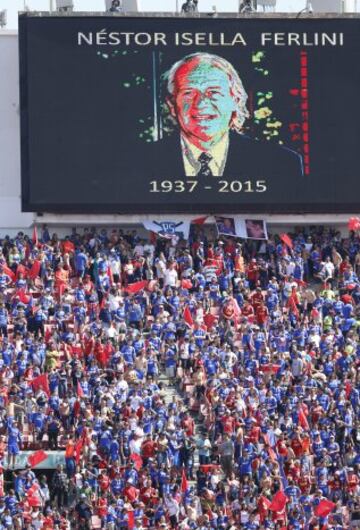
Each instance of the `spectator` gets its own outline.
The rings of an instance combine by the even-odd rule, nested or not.
[[[181,12],[183,14],[190,14],[198,11],[198,2],[193,0],[186,0],[184,4],[182,5]]]
[[[120,12],[122,11],[122,7],[120,1],[121,0],[112,0],[111,6],[109,10],[111,12]]]

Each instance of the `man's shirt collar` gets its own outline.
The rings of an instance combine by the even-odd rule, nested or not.
[[[225,134],[217,144],[207,151],[203,151],[190,142],[181,134],[181,145],[183,161],[186,175],[189,176],[196,176],[200,169],[201,165],[198,159],[202,152],[207,152],[212,158],[209,164],[209,166],[214,176],[222,176],[223,174],[227,158],[229,143],[229,135]]]

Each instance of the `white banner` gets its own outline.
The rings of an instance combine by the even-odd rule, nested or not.
[[[160,221],[154,220],[152,221],[144,221],[143,224],[146,229],[150,231],[154,232],[160,236],[168,239],[172,239],[174,237],[182,238],[186,240],[189,238],[189,234],[191,221],[164,220]]]
[[[219,236],[220,235],[224,235],[238,237],[245,239],[268,240],[266,221],[258,219],[247,219],[237,216],[232,217],[228,216],[216,216],[215,220]]]

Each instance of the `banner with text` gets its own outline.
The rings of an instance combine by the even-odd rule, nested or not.
[[[189,221],[166,221],[168,220],[162,221],[152,220],[154,221],[144,221],[143,224],[146,229],[155,233],[161,237],[171,239],[175,237],[180,238],[187,240],[189,237],[190,226],[191,222]]]

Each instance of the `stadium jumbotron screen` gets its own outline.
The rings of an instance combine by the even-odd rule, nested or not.
[[[34,16],[22,15],[19,20],[23,210],[106,213],[187,212],[344,212],[357,209],[360,192],[359,164],[360,114],[359,96],[360,76],[360,18],[301,19],[235,18],[66,17]]]

